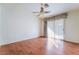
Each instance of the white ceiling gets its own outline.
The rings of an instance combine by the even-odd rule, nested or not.
[[[44,15],[46,16],[53,15],[51,16],[58,14],[70,11],[70,10],[79,9],[79,4],[77,3],[49,3],[49,7],[45,10],[49,10],[51,12],[47,14]],[[29,7],[32,12],[35,11],[39,11],[40,9],[40,4],[38,3],[34,3],[36,4],[29,4]]]
[[[79,9],[79,3],[49,3],[48,2],[49,6],[46,10],[48,9],[50,12],[51,13],[45,14],[46,17],[51,15],[51,16],[62,13],[67,12],[74,9]],[[7,4],[8,3],[4,4],[3,5],[7,6],[5,5],[13,6],[17,6],[24,7],[27,11],[27,9],[32,13],[35,11],[39,11],[40,9],[40,3],[13,3]]]

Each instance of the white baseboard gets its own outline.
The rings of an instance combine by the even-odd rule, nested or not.
[[[27,40],[39,37],[38,35],[36,36],[29,37],[27,38],[21,39],[14,41],[4,42],[0,42],[0,46],[9,44],[19,42],[25,40]]]

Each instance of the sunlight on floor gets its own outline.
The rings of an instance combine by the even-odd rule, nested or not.
[[[49,54],[52,53],[51,51],[55,51],[55,52],[53,52],[53,53],[56,53],[56,50],[57,52],[60,52],[63,53],[64,52],[64,44],[63,41],[57,39],[55,39],[51,37],[51,38],[49,38],[47,39],[47,47],[46,48],[47,48],[47,54]],[[59,51],[57,51],[58,49]]]
[[[47,48],[50,49],[54,47],[58,48],[61,43],[61,42],[62,41],[58,40],[52,38],[48,38],[47,44]]]
[[[48,33],[47,46],[48,51],[49,50],[53,50],[53,48],[54,48],[58,49],[56,48],[60,49],[58,48],[63,48],[63,41],[59,39],[63,39],[63,36],[61,35],[57,35],[53,32],[55,31],[52,31],[48,26]]]

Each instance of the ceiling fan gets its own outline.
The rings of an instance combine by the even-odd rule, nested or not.
[[[45,7],[46,8],[50,6],[46,3],[41,3],[40,11],[35,11],[32,13],[38,13],[38,16],[42,14],[49,13],[51,12],[49,11],[45,11]]]

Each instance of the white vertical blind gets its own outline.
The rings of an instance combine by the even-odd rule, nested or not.
[[[55,39],[64,39],[64,30],[63,32],[64,26],[64,19],[63,18],[56,20],[52,19],[47,21],[47,36],[50,37],[54,38]]]

